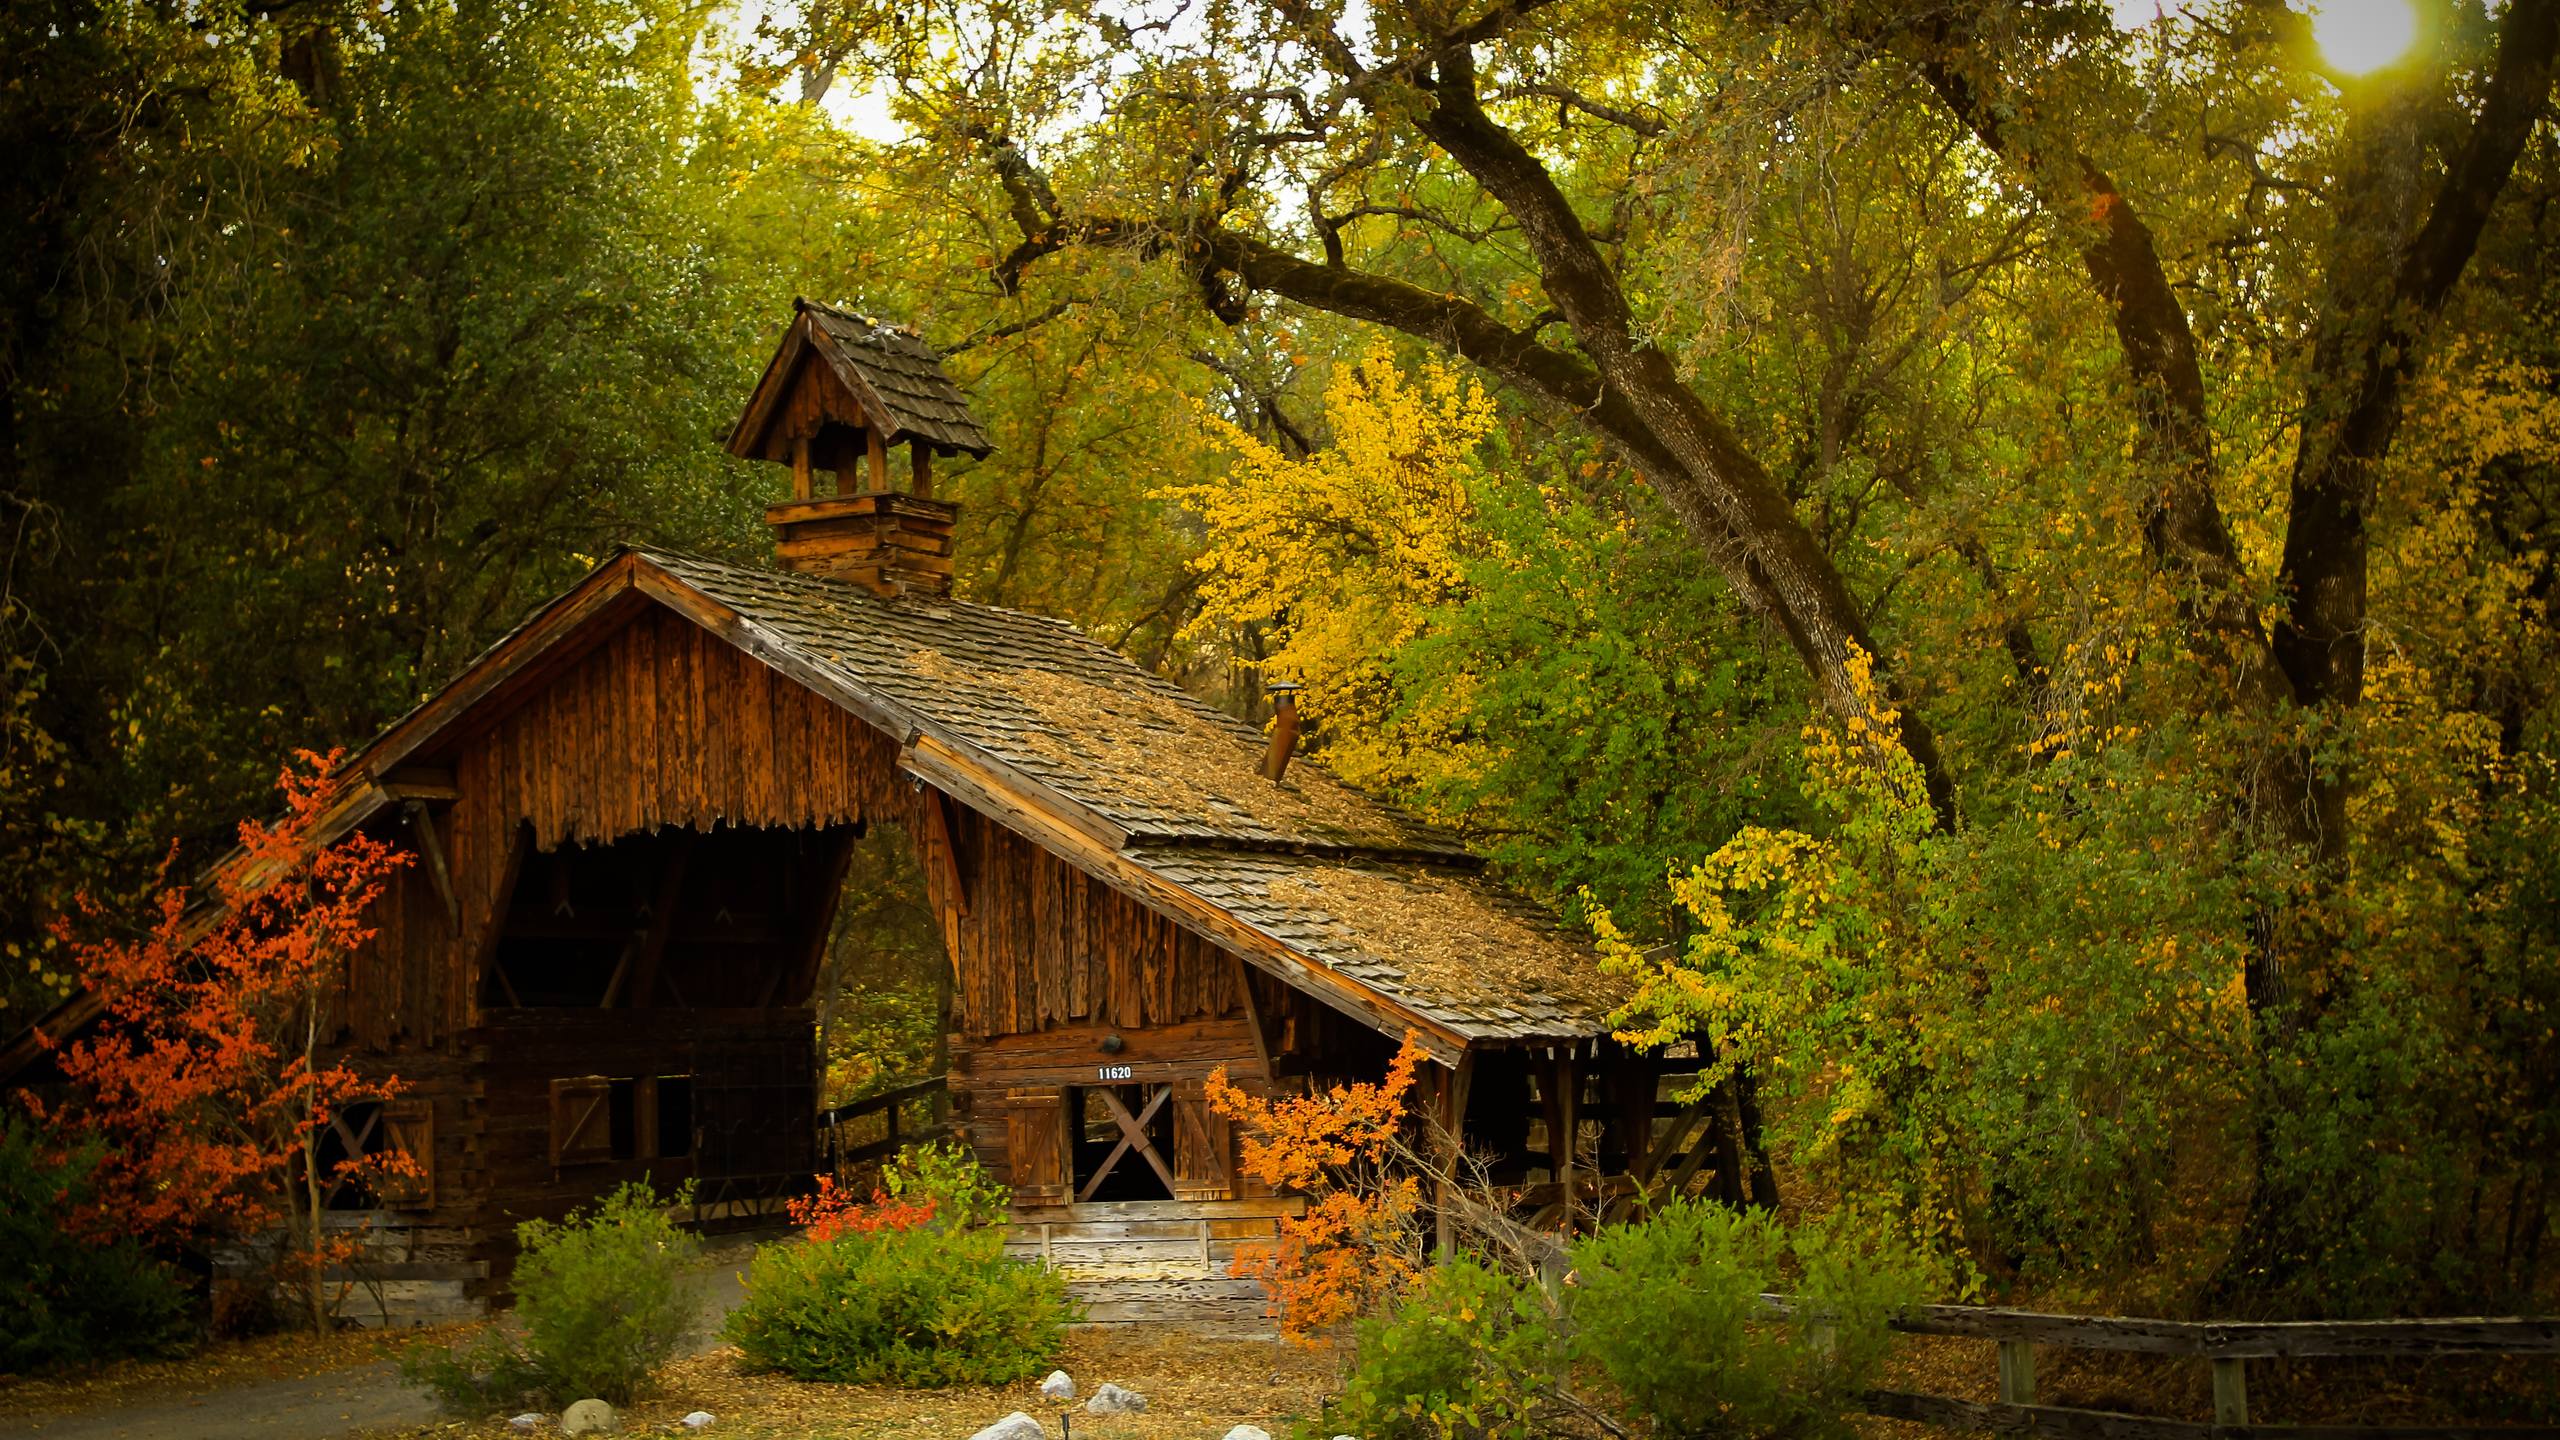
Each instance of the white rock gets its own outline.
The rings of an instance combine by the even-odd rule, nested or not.
[[[1147,1410],[1148,1401],[1144,1395],[1107,1381],[1097,1389],[1085,1406],[1088,1412],[1097,1414],[1138,1413]]]
[[[1223,1440],[1271,1440],[1269,1433],[1261,1428],[1249,1425],[1239,1425],[1228,1431]]]
[[[512,1417],[508,1423],[515,1430],[522,1432],[530,1432],[538,1429],[546,1417],[538,1412],[528,1412]]]
[[[614,1409],[601,1399],[589,1398],[573,1403],[561,1414],[560,1423],[564,1435],[575,1436],[607,1432],[614,1427],[616,1418]]]
[[[1017,1411],[976,1433],[970,1440],[1046,1440],[1045,1431],[1039,1422],[1026,1413]]]
[[[711,1412],[698,1410],[681,1417],[681,1423],[689,1429],[698,1430],[713,1424],[715,1417]]]
[[[1049,1401],[1062,1403],[1075,1399],[1076,1389],[1072,1376],[1062,1370],[1053,1370],[1040,1384],[1040,1393]]]

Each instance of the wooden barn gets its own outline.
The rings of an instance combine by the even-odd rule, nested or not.
[[[908,333],[803,301],[728,447],[790,468],[793,497],[769,507],[778,565],[740,566],[657,549],[627,549],[552,601],[352,759],[337,827],[373,827],[418,854],[380,906],[380,935],[346,965],[341,1043],[356,1062],[406,1079],[400,1099],[345,1119],[345,1146],[405,1148],[423,1164],[421,1184],[364,1202],[397,1218],[373,1291],[389,1316],[428,1319],[503,1288],[514,1222],[561,1213],[628,1179],[696,1183],[705,1216],[755,1213],[804,1188],[823,1163],[811,996],[856,839],[876,824],[904,827],[920,860],[949,960],[948,1120],[1013,1192],[1019,1248],[1079,1267],[1097,1320],[1258,1314],[1251,1287],[1224,1278],[1224,1257],[1294,1203],[1238,1178],[1234,1135],[1202,1096],[1212,1070],[1264,1091],[1377,1075],[1408,1032],[1432,1055],[1428,1099],[1533,1207],[1624,1198],[1638,1176],[1740,1185],[1730,1105],[1671,1113],[1665,1073],[1698,1065],[1635,1056],[1604,1037],[1613,992],[1588,954],[1491,885],[1461,844],[1286,755],[1294,714],[1273,739],[1177,690],[1068,624],[950,597],[955,504],[932,496],[932,459],[990,448],[932,351]]]

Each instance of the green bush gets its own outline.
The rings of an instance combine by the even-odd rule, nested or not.
[[[1887,1350],[1890,1318],[1925,1299],[1934,1274],[1915,1250],[1856,1220],[1841,1219],[1787,1231],[1766,1214],[1738,1212],[1709,1202],[1683,1201],[1668,1205],[1648,1220],[1604,1229],[1572,1246],[1573,1285],[1567,1290],[1572,1354],[1598,1371],[1657,1437],[1810,1437],[1848,1434],[1842,1416]],[[1782,1316],[1760,1297],[1784,1289],[1801,1303]]]
[[[98,1153],[94,1147],[62,1157],[47,1156],[33,1128],[11,1118],[0,1129],[0,1373],[25,1373],[70,1363],[131,1356],[168,1354],[184,1347],[193,1332],[188,1294],[178,1274],[129,1239],[87,1244],[69,1238],[71,1213],[89,1200]]]
[[[477,1413],[532,1397],[563,1403],[593,1396],[620,1404],[634,1397],[672,1354],[694,1319],[698,1241],[667,1218],[666,1205],[647,1185],[634,1183],[562,1222],[530,1221],[517,1227],[521,1251],[514,1277],[521,1342],[489,1333],[461,1351],[413,1350],[403,1360],[404,1376],[459,1413]]]
[[[1558,1345],[1557,1330],[1539,1292],[1525,1282],[1462,1257],[1434,1267],[1391,1313],[1359,1323],[1354,1362],[1340,1394],[1327,1404],[1320,1420],[1300,1422],[1300,1440],[1347,1432],[1371,1440],[1453,1440],[1457,1437],[1527,1437],[1533,1433],[1532,1410],[1552,1392]]]
[[[881,1185],[891,1198],[911,1202],[932,1202],[937,1220],[955,1227],[989,1225],[1003,1220],[1010,1197],[1006,1187],[992,1178],[968,1148],[955,1142],[939,1142],[907,1148],[883,1169]]]
[[[761,1247],[750,1266],[745,1303],[728,1317],[725,1333],[751,1364],[802,1379],[918,1387],[1007,1383],[1037,1375],[1054,1362],[1075,1311],[1055,1270],[1006,1258],[1000,1225],[1004,1193],[963,1149],[932,1147],[903,1156],[882,1181],[903,1217],[931,1201],[930,1219],[911,1228],[867,1228],[858,1214],[825,1239],[795,1239]]]

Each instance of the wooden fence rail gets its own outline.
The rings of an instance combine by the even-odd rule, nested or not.
[[[2116,1317],[2085,1317],[1986,1307],[1924,1306],[1892,1323],[1906,1333],[1981,1339],[1997,1344],[1998,1402],[1988,1403],[1881,1389],[1861,1397],[1866,1413],[1960,1429],[2077,1440],[2384,1440],[2560,1440],[2560,1426],[2307,1426],[2253,1423],[2249,1413],[2246,1366],[2249,1360],[2282,1357],[2412,1358],[2462,1356],[2560,1355],[2560,1319],[2467,1317],[2372,1321],[2300,1322],[2175,1321]],[[2038,1346],[2195,1356],[2210,1364],[2215,1419],[2205,1423],[2036,1403],[2036,1350]],[[1784,1313],[1798,1308],[1789,1297],[1770,1295],[1767,1303]]]
[[[946,1089],[946,1078],[938,1076],[832,1108],[817,1117],[824,1152],[838,1176],[848,1167],[890,1156],[909,1145],[941,1137],[949,1133],[941,1108]],[[864,1142],[846,1143],[845,1132],[850,1126],[872,1115],[885,1115],[885,1137]],[[901,1113],[918,1102],[931,1102],[923,1125],[904,1127]]]

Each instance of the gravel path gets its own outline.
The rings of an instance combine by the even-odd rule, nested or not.
[[[432,1401],[401,1383],[396,1363],[379,1362],[300,1377],[235,1383],[203,1392],[176,1390],[125,1398],[97,1409],[0,1417],[0,1437],[39,1436],[46,1440],[325,1440],[352,1433],[427,1425],[439,1417]],[[723,1237],[714,1241],[706,1262],[709,1277],[698,1324],[685,1353],[710,1349],[720,1321],[744,1296],[739,1277],[756,1237]]]

